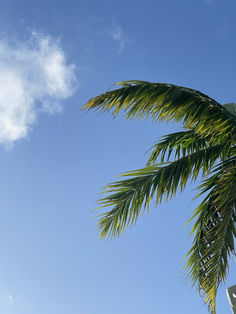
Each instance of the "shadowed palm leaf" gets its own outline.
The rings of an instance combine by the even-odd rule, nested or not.
[[[162,141],[160,141],[150,149],[152,152],[148,160],[147,165],[151,165],[157,162],[158,157],[160,157],[161,162],[169,161],[172,153],[174,153],[174,158],[177,159],[187,156],[194,152],[198,152],[200,150],[206,149],[210,147],[214,146],[214,139],[207,137],[202,137],[192,129],[186,131],[173,133],[168,135],[164,136]],[[220,158],[224,159],[227,155],[231,147],[231,140],[222,145],[219,146],[220,150]],[[215,141],[215,145],[217,145],[219,141]]]
[[[234,246],[236,214],[236,201],[235,197],[236,187],[236,162],[235,151],[236,129],[236,118],[232,112],[232,104],[229,111],[216,101],[200,92],[195,90],[170,84],[152,83],[141,81],[126,81],[119,84],[121,88],[109,91],[90,100],[83,108],[89,110],[94,109],[104,111],[111,111],[115,116],[121,111],[125,112],[126,118],[146,118],[150,116],[153,120],[163,119],[181,121],[186,131],[167,135],[153,147],[146,168],[126,173],[121,176],[129,178],[108,185],[105,189],[105,197],[99,201],[102,208],[113,207],[106,212],[99,215],[98,227],[101,237],[113,237],[118,236],[126,230],[127,226],[135,224],[141,211],[149,208],[150,201],[154,199],[157,206],[163,198],[167,200],[173,196],[178,190],[183,190],[189,180],[195,180],[199,174],[210,177],[205,179],[200,187],[202,193],[209,193],[194,212],[192,219],[196,219],[192,232],[194,239],[192,247],[187,255],[186,269],[193,283],[197,284],[211,312],[215,314],[215,299],[218,286],[225,280],[228,269],[228,258],[235,253]],[[159,158],[161,163],[157,163]]]
[[[217,289],[221,283],[225,280],[228,270],[228,258],[231,254],[235,254],[234,243],[234,239],[236,235],[236,230],[235,226],[236,220],[236,201],[235,197],[236,191],[236,160],[234,156],[226,165],[222,164],[215,171],[217,173],[205,181],[200,187],[202,190],[201,194],[211,190],[203,201],[195,211],[192,218],[198,217],[192,229],[192,234],[195,233],[194,241],[191,249],[187,255],[188,259],[186,267],[189,271],[189,276],[195,284],[198,282],[200,290],[213,313],[215,310],[215,300]]]

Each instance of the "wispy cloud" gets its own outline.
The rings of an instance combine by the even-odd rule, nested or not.
[[[67,62],[66,56],[61,47],[60,42],[50,37],[41,34],[33,33],[29,40],[25,41],[10,41],[6,38],[0,38],[0,143],[6,146],[10,146],[17,140],[27,137],[33,125],[36,121],[39,113],[45,113],[54,114],[61,111],[61,101],[72,95],[75,78],[75,69],[74,65]]]
[[[222,23],[221,24],[221,28],[220,26],[219,33],[220,37],[227,37],[225,36],[229,35],[230,29],[230,24],[228,20],[227,19],[223,19]]]
[[[10,305],[14,304],[14,300],[13,296],[9,294],[8,297],[8,302]]]
[[[205,0],[205,1],[208,5],[212,5],[214,2],[214,0]]]
[[[123,29],[119,23],[115,22],[113,24],[111,35],[113,39],[117,42],[119,46],[118,48],[118,52],[121,53],[125,47],[126,43],[127,43],[127,39],[126,39],[124,34]]]

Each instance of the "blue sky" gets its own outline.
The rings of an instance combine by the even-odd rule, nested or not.
[[[9,314],[121,314],[157,314],[208,313],[197,293],[182,276],[183,259],[191,244],[189,236],[190,227],[183,227],[198,202],[193,200],[195,184],[188,186],[186,190],[169,202],[151,210],[149,216],[140,217],[136,227],[126,233],[123,238],[112,241],[98,240],[93,210],[103,186],[115,180],[117,175],[125,171],[143,167],[146,159],[144,154],[162,135],[179,130],[180,125],[142,121],[127,121],[121,116],[114,120],[109,114],[87,113],[81,111],[81,107],[90,98],[104,91],[117,81],[137,79],[178,84],[201,90],[222,103],[235,101],[236,67],[235,58],[236,40],[235,1],[206,0],[124,1],[79,1],[9,0],[1,3],[0,15],[0,169],[0,313]],[[219,289],[217,300],[217,313],[231,313],[226,297],[225,288],[236,283],[235,261],[232,261],[227,283]]]

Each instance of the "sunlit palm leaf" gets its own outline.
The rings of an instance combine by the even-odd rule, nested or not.
[[[198,91],[189,88],[177,86],[172,84],[157,83],[153,83],[141,81],[126,81],[117,84],[122,86],[121,88],[109,91],[91,99],[83,108],[88,110],[93,109],[104,111],[111,111],[115,116],[121,111],[125,111],[127,119],[136,117],[143,118],[150,116],[155,120],[159,119],[183,121],[185,127],[194,128],[196,132],[206,136],[210,135],[215,137],[218,141],[227,140],[236,132],[236,117],[230,114],[226,109],[213,99]]]
[[[142,210],[148,209],[150,201],[154,199],[157,205],[164,198],[171,198],[177,191],[183,189],[189,179],[195,180],[200,173],[207,176],[217,162],[223,162],[214,170],[215,174],[202,184],[203,193],[208,191],[208,195],[195,211],[193,217],[197,219],[192,230],[195,235],[194,242],[188,256],[187,268],[193,283],[197,283],[211,311],[215,314],[215,298],[218,286],[224,280],[227,273],[229,256],[235,254],[234,247],[236,213],[235,212],[235,195],[236,179],[235,175],[236,135],[236,123],[235,104],[226,104],[225,108],[213,99],[202,93],[192,89],[171,84],[155,83],[140,81],[128,81],[119,83],[121,88],[111,90],[92,99],[82,108],[88,110],[92,109],[112,112],[114,116],[123,111],[127,118],[145,118],[150,117],[154,120],[160,119],[181,121],[186,131],[173,133],[166,136],[160,142],[153,146],[146,168],[127,173],[128,179],[113,183],[106,187],[105,196],[100,202],[102,208],[113,207],[108,211],[99,215],[98,229],[102,237],[115,237],[123,233],[128,226],[134,224]],[[157,164],[159,157],[162,164]],[[168,161],[174,157],[174,161]]]
[[[160,203],[164,196],[167,200],[173,196],[178,190],[183,190],[188,180],[191,179],[195,180],[199,174],[200,170],[204,175],[211,169],[221,153],[224,145],[216,145],[196,152],[170,163],[162,164],[151,166],[124,174],[123,176],[129,176],[129,179],[119,181],[111,184],[104,189],[107,196],[100,201],[102,207],[112,206],[111,210],[101,215],[98,225],[98,229],[102,237],[113,237],[118,236],[123,233],[128,225],[134,225],[142,209],[148,208],[150,202],[154,195],[156,204]]]

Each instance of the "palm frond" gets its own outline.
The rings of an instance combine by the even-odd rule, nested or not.
[[[191,249],[187,255],[188,259],[186,264],[186,268],[193,283],[198,285],[200,291],[209,307],[210,311],[215,314],[215,302],[217,290],[220,284],[225,281],[228,270],[228,261],[231,256],[235,254],[234,243],[234,239],[236,236],[236,230],[235,226],[236,220],[236,187],[235,183],[236,179],[236,175],[235,156],[215,169],[216,174],[206,180],[201,186],[202,190],[200,194],[210,191],[202,202],[195,211],[192,218],[198,217],[192,229],[192,234],[195,233],[194,241]]]
[[[123,86],[121,88],[109,91],[91,99],[82,109],[87,110],[94,109],[104,111],[111,111],[115,116],[121,111],[125,112],[127,118],[146,118],[150,116],[155,120],[160,119],[182,121],[185,127],[194,128],[196,132],[205,136],[210,136],[218,141],[227,140],[232,137],[236,130],[236,117],[229,112],[221,105],[213,99],[206,95],[196,90],[171,84],[157,83],[153,83],[142,81],[127,81],[116,84]]]
[[[209,137],[203,137],[196,133],[194,129],[173,133],[163,136],[162,140],[157,142],[148,152],[151,150],[151,153],[148,160],[147,165],[149,166],[157,163],[158,157],[160,157],[160,162],[169,161],[174,153],[175,160],[184,157],[200,150],[205,149],[209,147],[214,146],[214,142],[209,140]],[[231,148],[232,144],[230,140],[228,143],[224,143],[224,145],[219,145],[219,149],[221,152],[219,155],[222,160],[227,157]]]
[[[101,215],[98,223],[98,227],[101,237],[113,237],[118,236],[124,232],[128,225],[134,225],[142,209],[148,208],[151,200],[155,196],[156,204],[160,203],[164,196],[167,200],[177,193],[178,188],[181,192],[185,187],[189,179],[195,180],[201,170],[203,175],[207,173],[213,166],[221,151],[219,145],[215,146],[200,150],[189,155],[172,162],[151,166],[124,174],[123,176],[129,176],[129,179],[119,181],[111,184],[106,187],[104,192],[107,196],[100,200],[101,208],[112,206],[111,210]]]
[[[188,180],[195,180],[199,174],[208,175],[213,170],[212,176],[203,182],[200,194],[209,193],[194,212],[192,219],[197,218],[192,230],[195,235],[193,245],[187,256],[188,260],[186,266],[193,283],[198,285],[200,291],[213,314],[215,314],[215,299],[218,287],[225,279],[228,269],[228,260],[231,254],[235,254],[234,246],[236,214],[236,202],[235,198],[236,186],[236,161],[235,157],[236,149],[236,126],[235,103],[223,106],[208,96],[196,90],[171,84],[157,83],[152,83],[144,81],[125,81],[118,84],[120,88],[109,91],[91,99],[82,109],[89,110],[111,111],[115,117],[122,111],[128,119],[150,117],[154,120],[181,121],[186,131],[173,133],[166,136],[160,142],[153,146],[146,168],[126,173],[129,178],[107,185],[105,192],[105,197],[100,200],[101,208],[113,207],[112,209],[99,215],[98,228],[101,237],[115,237],[123,233],[129,225],[135,224],[140,213],[149,209],[150,200],[154,199],[158,205],[164,198],[169,199],[179,190],[183,190]],[[214,168],[216,161],[221,161],[220,165]],[[157,164],[159,156],[162,164]],[[170,161],[174,155],[174,161]]]

